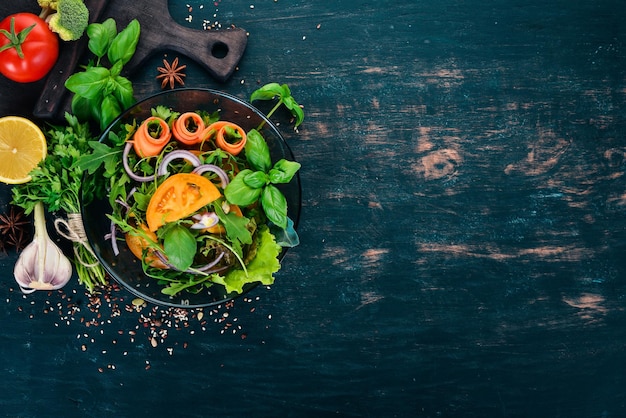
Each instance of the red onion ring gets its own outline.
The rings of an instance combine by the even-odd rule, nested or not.
[[[124,168],[127,173],[131,179],[140,182],[146,182],[154,180],[155,176],[154,175],[148,176],[140,176],[136,174],[131,170],[128,159],[129,154],[130,150],[133,146],[133,142],[127,142],[123,151],[123,157],[122,159]]]
[[[115,256],[119,256],[119,248],[117,244],[117,230],[116,225],[112,220],[111,223],[110,230],[111,244],[112,250]]]
[[[190,163],[195,167],[200,166],[201,162],[197,156],[191,152],[186,150],[174,150],[176,151],[169,152],[162,160],[157,170],[157,175],[162,176],[168,173],[167,169],[169,164],[174,160],[178,159],[182,159],[186,160]]]
[[[206,172],[211,172],[215,174],[219,177],[222,189],[225,189],[229,183],[229,179],[227,173],[223,169],[216,165],[210,164],[203,164],[196,167],[192,172],[192,173],[201,175]]]

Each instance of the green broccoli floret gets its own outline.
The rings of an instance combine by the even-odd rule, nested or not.
[[[60,38],[65,41],[71,41],[79,39],[83,34],[89,22],[89,11],[82,0],[38,0],[40,5],[47,4],[41,14],[48,14],[46,20],[51,30],[59,35]]]
[[[57,6],[58,0],[38,0],[38,3],[41,8],[45,9],[47,8],[55,10],[57,9]]]

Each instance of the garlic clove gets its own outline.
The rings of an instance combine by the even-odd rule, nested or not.
[[[67,284],[72,275],[72,267],[71,263],[61,250],[49,237],[47,233],[43,211],[43,205],[39,202],[35,208],[35,238],[21,253],[14,267],[14,276],[23,293],[28,294],[38,290],[56,290]]]

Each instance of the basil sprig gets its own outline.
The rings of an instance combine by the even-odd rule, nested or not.
[[[272,166],[269,148],[264,138],[257,130],[253,129],[247,133],[247,141],[245,145],[245,152],[246,158],[251,168],[240,171],[229,184],[224,191],[225,198],[232,204],[243,206],[248,206],[258,201],[269,221],[281,228],[286,229],[288,225],[287,208],[286,198],[276,185],[290,182],[301,166],[299,163],[282,159],[278,161]]]
[[[291,113],[295,120],[294,129],[297,130],[298,126],[304,121],[304,112],[300,106],[293,97],[289,88],[286,84],[272,83],[268,83],[253,92],[250,98],[250,102],[257,100],[272,100],[276,98],[278,99],[274,106],[267,115],[268,119],[280,106],[284,105]],[[263,121],[258,129],[262,127],[265,121]]]
[[[101,23],[93,23],[88,26],[86,32],[89,38],[88,45],[89,50],[95,55],[96,59],[89,62],[85,67],[85,71],[75,73],[68,78],[65,83],[66,88],[75,94],[72,99],[72,112],[82,121],[93,121],[98,122],[101,129],[105,128],[125,109],[133,105],[135,101],[132,83],[125,77],[121,75],[124,65],[128,63],[135,53],[140,34],[140,24],[136,19],[131,21],[128,26],[118,33],[115,20],[110,18]],[[109,66],[104,65],[107,61]]]

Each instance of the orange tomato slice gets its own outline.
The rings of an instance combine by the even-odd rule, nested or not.
[[[140,260],[142,260],[144,256],[144,251],[149,245],[148,241],[139,235],[128,233],[125,236],[126,243],[132,254]],[[149,265],[153,267],[164,269],[168,268],[154,253],[152,249],[149,249],[145,257],[145,262]],[[151,231],[148,231],[147,227],[143,224],[139,226],[153,241],[157,241],[157,237],[155,233]]]
[[[215,185],[208,179],[200,175],[191,173],[179,173],[170,176],[159,186],[151,198],[146,211],[146,221],[150,231],[156,231],[158,228],[166,223],[176,221],[191,215],[204,206],[219,198],[221,194]]]

